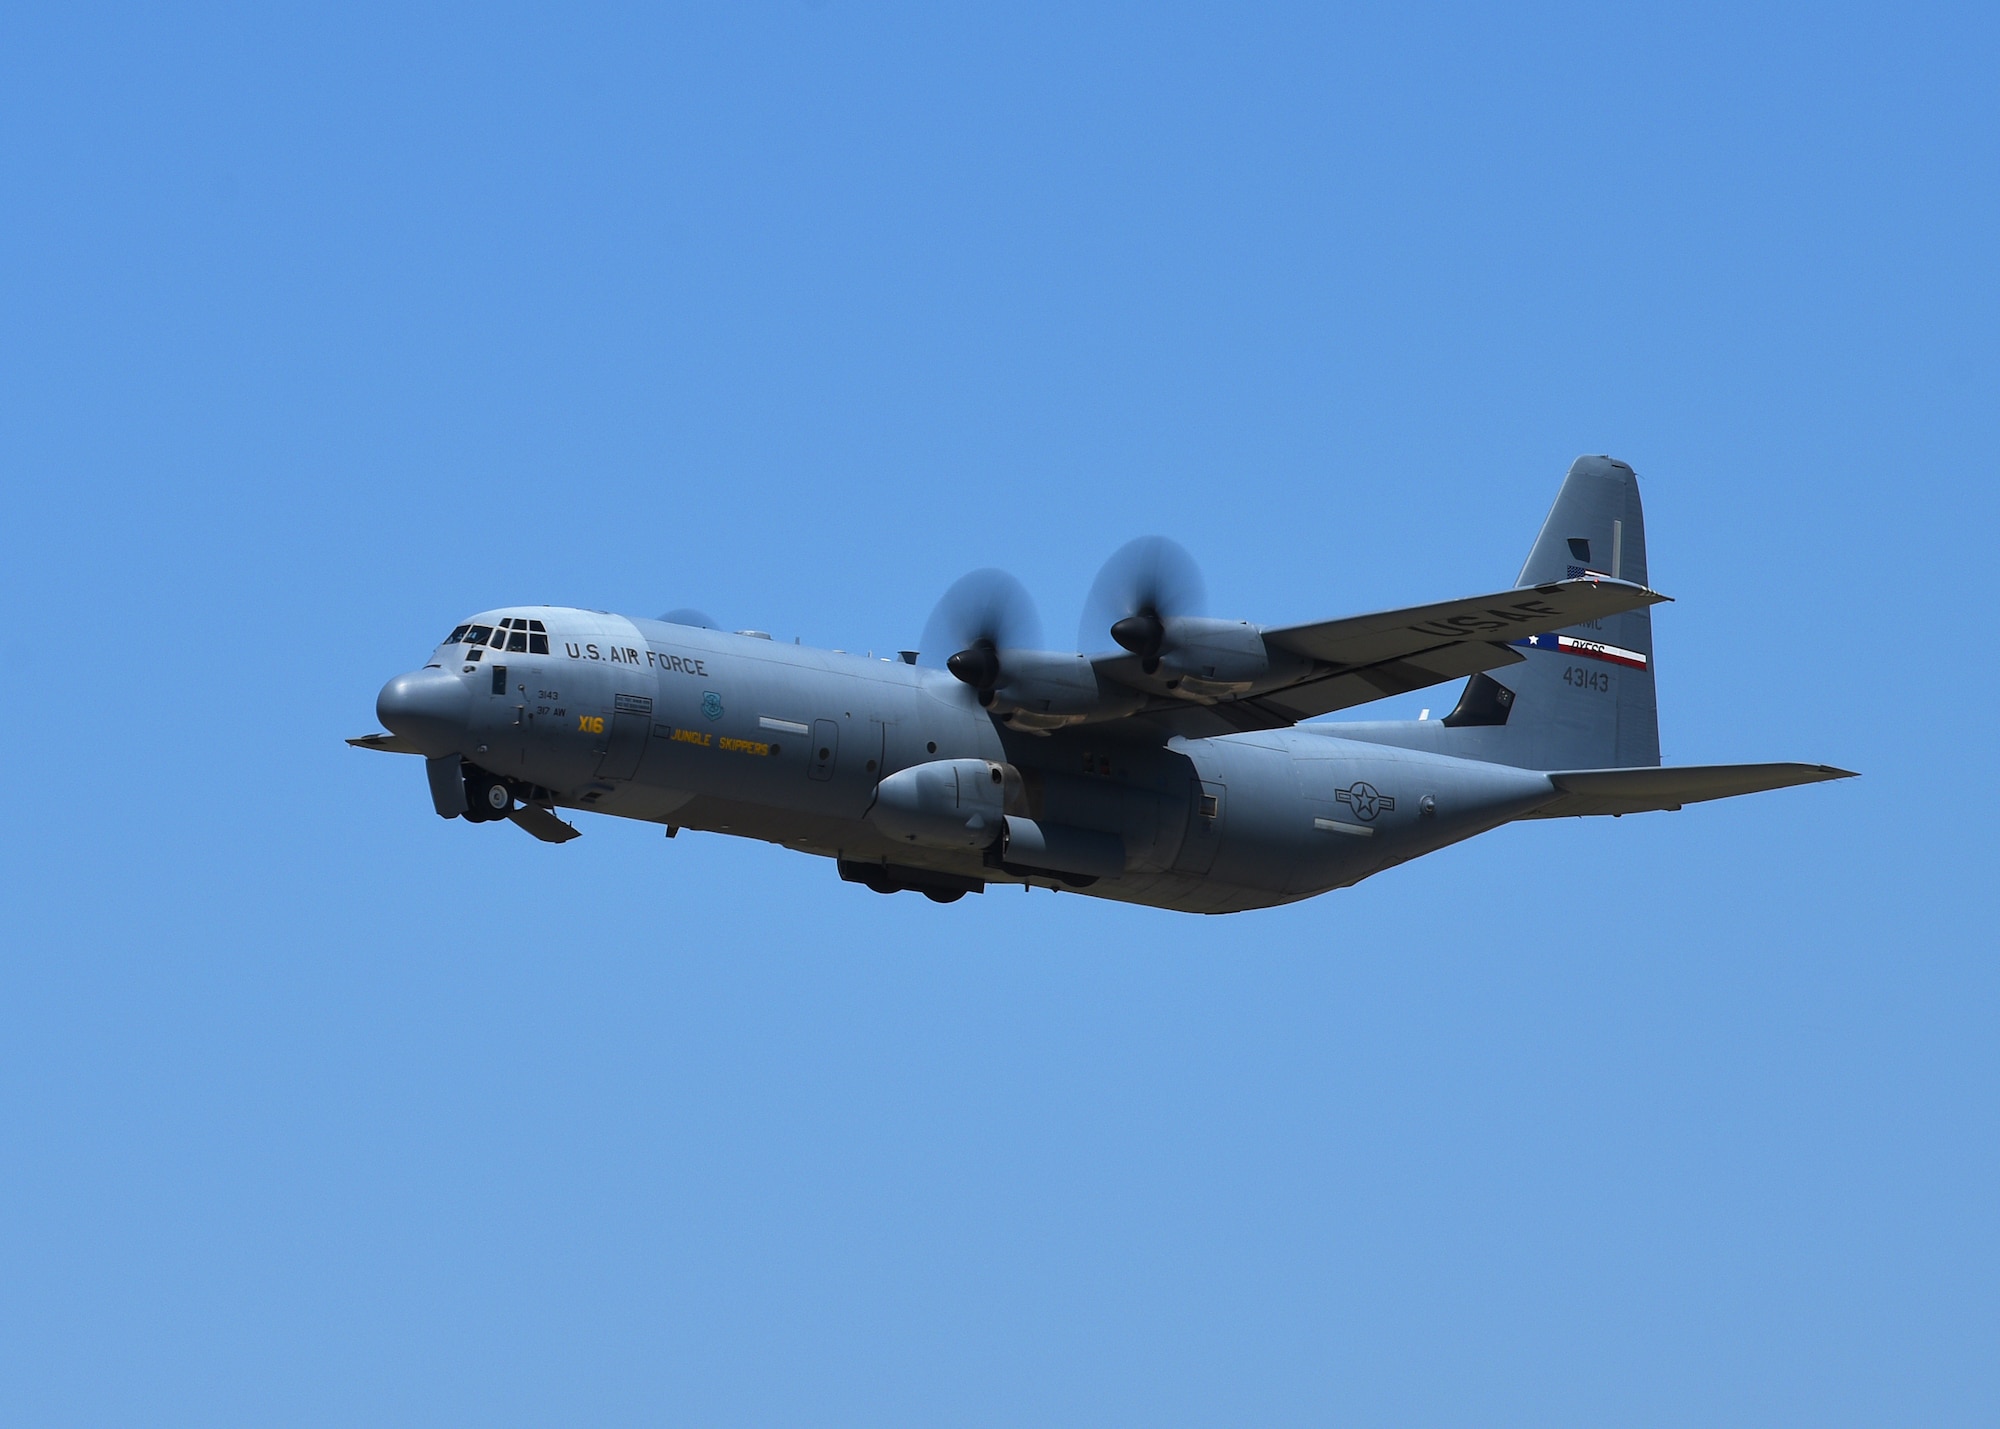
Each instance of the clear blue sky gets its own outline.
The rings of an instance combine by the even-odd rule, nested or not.
[[[1326,9],[866,7],[836,1],[689,10],[17,6],[0,19],[0,427],[10,707],[0,1000],[0,1419],[17,1424],[1327,1425],[1990,1424],[2000,1417],[1993,491],[2000,34],[1990,8]],[[1647,496],[1668,760],[1823,759],[1865,778],[1667,815],[1515,827],[1300,907],[1210,921],[1050,895],[993,894],[945,908],[839,884],[830,865],[766,847],[592,819],[568,847],[434,818],[415,762],[351,750],[379,687],[473,609],[518,600],[654,613],[683,604],[810,643],[884,651],[914,640],[938,591],[972,566],[1010,566],[1065,634],[1101,558],[1133,534],[1166,532],[1202,558],[1216,611],[1276,623],[1460,594],[1511,580],[1570,459],[1601,450],[1635,465]]]

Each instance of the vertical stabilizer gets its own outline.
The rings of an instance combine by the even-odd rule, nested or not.
[[[1515,643],[1525,660],[1469,679],[1454,710],[1440,722],[1342,725],[1343,735],[1527,768],[1569,770],[1656,766],[1660,764],[1650,610],[1640,609]],[[1643,514],[1636,477],[1629,465],[1606,456],[1584,456],[1575,460],[1517,580],[1520,587],[1596,575],[1649,585]]]
[[[1487,727],[1497,737],[1491,758],[1535,768],[1627,768],[1660,764],[1650,608],[1642,608],[1534,639],[1522,647],[1526,662],[1483,677],[1513,692],[1505,724]],[[1644,586],[1649,584],[1643,511],[1636,477],[1629,465],[1606,456],[1583,456],[1574,462],[1516,583],[1525,586],[1595,573]],[[1481,698],[1469,688],[1460,703]]]

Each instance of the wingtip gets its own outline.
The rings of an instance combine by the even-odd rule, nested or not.
[[[1653,588],[1633,582],[1618,580],[1609,580],[1601,583],[1626,586],[1641,593],[1645,597],[1648,604],[1672,603],[1674,598]]]
[[[1645,604],[1672,603],[1674,598],[1651,588],[1637,583],[1606,577],[1581,576],[1537,584],[1532,588],[1546,594],[1552,594],[1561,590],[1583,587],[1603,588],[1607,586],[1637,592],[1643,599]]]

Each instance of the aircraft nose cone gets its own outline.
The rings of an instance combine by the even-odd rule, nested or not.
[[[426,669],[398,676],[387,683],[378,695],[377,715],[383,727],[417,745],[429,755],[444,755],[455,751],[464,738],[470,706],[470,694],[464,683],[456,676],[443,671]]]

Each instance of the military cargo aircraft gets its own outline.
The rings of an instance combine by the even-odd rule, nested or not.
[[[422,668],[388,681],[376,704],[385,733],[350,740],[361,747],[423,756],[435,813],[472,822],[506,821],[551,844],[579,836],[556,810],[576,810],[764,840],[835,860],[840,877],[879,892],[913,891],[947,903],[996,883],[1064,890],[1188,912],[1230,913],[1311,898],[1514,820],[1681,809],[1683,804],[1850,776],[1827,765],[1660,766],[1650,607],[1666,598],[1649,588],[1639,484],[1627,464],[1593,455],[1576,460],[1513,588],[1468,599],[1273,628],[1199,614],[1199,577],[1181,548],[1147,537],[1118,551],[1093,586],[1077,652],[1043,649],[1026,592],[1001,572],[976,572],[946,592],[918,650],[881,660],[720,630],[692,611],[649,620],[575,608],[517,606],[488,611],[457,625]],[[1302,723],[1345,708],[1456,679],[1466,680],[1450,713],[1413,722]]]

